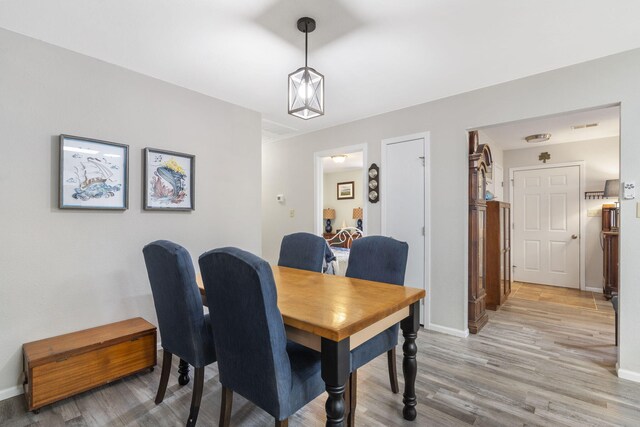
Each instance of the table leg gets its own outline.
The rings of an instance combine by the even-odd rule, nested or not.
[[[348,379],[350,368],[350,338],[337,342],[322,337],[321,344],[321,374],[324,381],[328,395],[325,407],[327,419],[326,426],[335,426],[344,427],[345,406],[344,399],[345,385]]]
[[[189,364],[185,361],[182,359],[180,359],[178,370],[179,376],[178,381],[180,385],[184,385],[188,384],[190,380],[189,373]]]
[[[403,396],[403,401],[404,405],[403,412],[403,417],[407,420],[414,421],[417,415],[415,407],[417,403],[415,391],[415,381],[417,373],[417,363],[416,359],[417,347],[415,343],[419,326],[420,301],[413,303],[410,307],[410,313],[408,317],[401,321],[401,326],[404,338],[403,351],[404,354],[402,367],[405,381],[405,388]]]

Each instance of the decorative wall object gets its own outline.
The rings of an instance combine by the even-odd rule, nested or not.
[[[60,138],[59,183],[59,209],[97,209],[124,210],[128,208],[128,145],[62,134]]]
[[[337,183],[337,199],[339,200],[350,199],[354,199],[355,195],[354,194],[354,181],[345,182]]]
[[[544,163],[546,163],[546,161],[551,159],[551,157],[549,153],[547,152],[542,152],[539,156],[539,160],[543,162]]]
[[[195,190],[195,156],[188,154],[149,148],[144,148],[144,210],[195,210],[194,194]]]
[[[370,167],[368,171],[368,180],[369,178],[368,184],[369,192],[368,194],[369,202],[373,203],[377,203],[379,200],[379,193],[380,189],[379,182],[379,168],[374,162]]]

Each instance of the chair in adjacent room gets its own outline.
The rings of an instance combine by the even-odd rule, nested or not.
[[[408,254],[408,244],[388,237],[380,236],[369,236],[354,240],[351,249],[346,276],[348,277],[380,282],[403,286]],[[352,426],[355,412],[357,389],[357,369],[383,353],[387,352],[390,385],[393,393],[398,393],[399,389],[397,377],[396,358],[396,347],[398,342],[399,324],[395,324],[354,349],[351,353],[351,373],[348,384],[350,404],[346,405],[351,408],[348,421]]]
[[[201,296],[196,283],[195,273],[191,257],[186,249],[179,245],[165,240],[159,240],[145,246],[143,252],[153,296],[161,337],[163,352],[161,379],[155,400],[156,405],[161,403],[165,394],[170,373],[173,354],[177,356],[183,361],[194,367],[195,371],[191,406],[187,426],[195,426],[197,419],[203,390],[205,366],[216,361],[216,356],[209,314],[204,314]]]
[[[275,417],[275,426],[287,426],[289,416],[325,391],[325,386],[321,376],[320,353],[287,341],[282,317],[277,305],[277,292],[271,268],[266,261],[245,251],[235,248],[221,248],[204,253],[198,260],[210,309],[212,326],[215,331],[214,338],[218,360],[219,377],[223,388],[220,421],[220,426],[229,426],[233,393],[238,393]]]
[[[318,272],[323,272],[323,268],[327,251],[333,256],[324,238],[310,233],[302,232],[298,232],[283,237],[281,244],[278,266],[294,268]]]

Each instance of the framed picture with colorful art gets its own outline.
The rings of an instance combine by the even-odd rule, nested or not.
[[[59,161],[59,209],[87,209],[126,210],[128,206],[128,145],[88,138],[61,134],[60,138]]]
[[[182,211],[195,209],[195,156],[188,154],[150,148],[145,148],[143,153],[144,161],[144,192],[143,209],[148,210],[167,210]]]

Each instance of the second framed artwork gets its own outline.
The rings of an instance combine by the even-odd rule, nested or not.
[[[188,154],[149,148],[144,148],[144,195],[143,206],[145,210],[195,210],[195,156]]]

